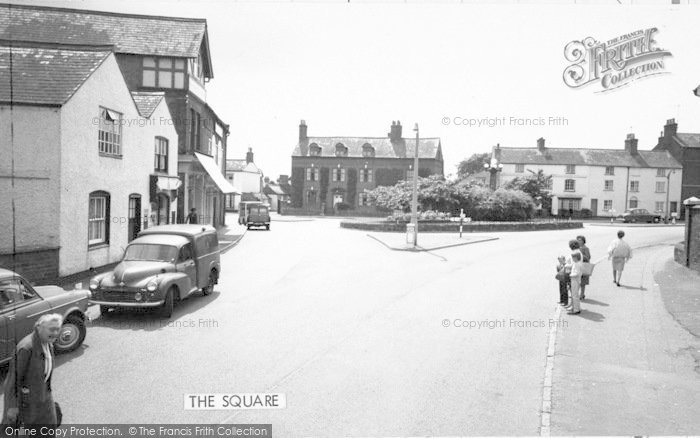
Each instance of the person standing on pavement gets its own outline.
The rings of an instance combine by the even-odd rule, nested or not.
[[[571,293],[571,305],[567,309],[567,314],[580,314],[580,299],[579,292],[580,294],[581,274],[582,276],[581,265],[583,260],[583,256],[579,249],[579,242],[576,240],[571,240],[568,245],[572,251],[571,255],[567,258],[565,267],[570,269]]]
[[[590,249],[586,245],[586,240],[583,235],[579,235],[576,239],[579,243],[579,249],[583,257],[583,262],[590,263],[591,257]],[[590,276],[586,275],[581,275],[581,286],[580,299],[585,301],[585,291],[586,287],[589,283]]]
[[[193,224],[198,224],[198,219],[196,211],[196,208],[191,208],[191,210],[186,219],[186,223]]]
[[[632,256],[632,250],[628,243],[623,240],[625,233],[621,229],[617,234],[618,238],[610,244],[607,251],[609,260],[612,260],[613,278],[614,283],[619,287],[620,285],[621,275],[625,264]]]
[[[560,274],[559,285],[559,304],[566,307],[569,303],[570,275],[569,277],[570,271],[566,271],[566,259],[563,255],[558,257],[557,272],[559,277]]]
[[[2,424],[6,425],[55,427],[60,424],[57,414],[57,405],[53,399],[51,387],[51,380],[55,362],[54,360],[53,343],[57,340],[63,320],[62,316],[58,314],[44,314],[36,321],[33,332],[22,339],[17,345],[14,359],[10,366],[4,387],[4,408]]]

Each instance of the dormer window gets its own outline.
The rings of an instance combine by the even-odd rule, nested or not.
[[[335,155],[338,157],[347,157],[348,153],[348,148],[341,143],[337,143],[335,147]]]
[[[375,155],[375,148],[368,143],[365,143],[362,148],[362,156],[365,157],[374,157]]]
[[[321,154],[321,147],[314,143],[313,142],[310,146],[310,156],[320,156]]]
[[[143,66],[142,87],[185,89],[185,75],[186,65],[184,59],[164,57],[143,57]]]

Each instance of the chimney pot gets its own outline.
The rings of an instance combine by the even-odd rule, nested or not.
[[[664,127],[664,137],[669,138],[677,134],[677,125],[675,121],[675,119],[669,119]]]
[[[299,140],[300,142],[304,142],[308,140],[307,131],[307,126],[305,122],[305,120],[301,120],[299,127]]]
[[[638,143],[638,139],[636,139],[634,134],[632,133],[631,133],[627,135],[625,142],[625,149],[628,153],[633,154],[633,155],[638,153],[638,148],[637,150]]]
[[[540,152],[544,153],[545,149],[545,139],[543,138],[539,138],[537,141],[537,148]]]
[[[250,146],[248,149],[248,151],[246,154],[246,164],[253,163],[254,161],[254,155]]]

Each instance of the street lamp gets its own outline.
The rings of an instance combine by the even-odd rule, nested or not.
[[[492,155],[489,163],[484,163],[484,169],[490,172],[490,188],[493,192],[497,189],[498,183],[498,173],[502,171],[503,166],[498,159],[496,155],[496,150],[499,149],[499,145],[497,145]]]
[[[411,221],[413,230],[412,242],[414,250],[417,245],[418,214],[417,209],[418,202],[417,201],[418,175],[419,157],[418,159],[419,139],[419,128],[417,123],[415,123],[414,130],[416,133],[416,141],[414,154],[413,175],[412,211]]]

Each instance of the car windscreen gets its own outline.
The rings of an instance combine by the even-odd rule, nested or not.
[[[267,208],[263,207],[253,207],[250,212],[252,213],[250,214],[263,215],[268,213],[268,212]]]
[[[127,261],[132,260],[159,261],[172,262],[177,256],[178,251],[176,247],[167,245],[149,244],[133,244],[128,246],[125,252],[123,260]]]

